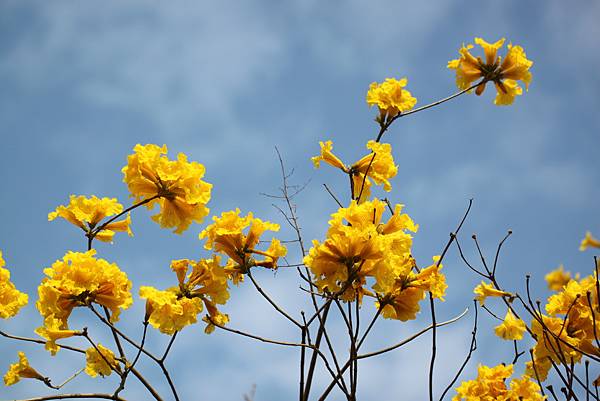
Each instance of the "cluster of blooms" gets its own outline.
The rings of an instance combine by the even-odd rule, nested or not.
[[[95,257],[95,250],[91,250],[84,253],[74,252],[68,252],[62,260],[58,260],[49,268],[44,269],[44,273],[49,277],[44,278],[38,288],[39,299],[35,305],[44,319],[44,326],[35,331],[48,340],[46,347],[54,354],[58,349],[55,343],[56,339],[68,337],[77,333],[68,329],[68,319],[74,307],[88,306],[94,303],[104,306],[111,311],[111,321],[117,321],[121,310],[127,308],[132,304],[131,289],[132,285],[125,273],[121,271],[117,265]]]
[[[483,365],[478,366],[478,374],[477,379],[463,382],[457,389],[457,395],[453,396],[453,401],[481,401],[485,400],[506,401],[518,401],[522,400],[533,401],[542,401],[547,398],[540,393],[541,387],[534,381],[532,381],[530,376],[524,375],[519,379],[513,378],[507,388],[506,381],[513,373],[513,365],[499,365],[491,368]]]
[[[128,164],[121,170],[124,174],[124,181],[128,186],[130,192],[137,202],[146,201],[147,209],[153,209],[156,204],[160,204],[160,212],[151,218],[165,228],[175,228],[174,232],[179,234],[186,230],[192,222],[201,223],[210,210],[206,206],[210,198],[212,185],[202,180],[206,169],[202,164],[195,162],[188,162],[186,155],[182,153],[178,154],[177,160],[169,160],[166,155],[168,148],[164,145],[160,147],[154,144],[142,145],[137,144],[134,148],[134,154],[128,156]]]
[[[460,58],[449,61],[448,68],[456,70],[456,83],[459,88],[464,90],[470,88],[474,82],[481,79],[483,84],[476,87],[475,93],[480,96],[485,88],[485,83],[490,81],[494,83],[497,93],[494,103],[498,105],[508,105],[513,103],[516,96],[522,94],[522,89],[516,82],[522,80],[527,90],[532,77],[529,70],[534,63],[527,58],[522,47],[509,44],[504,60],[496,54],[506,40],[503,38],[494,43],[489,43],[481,38],[475,38],[475,43],[483,48],[485,56],[485,61],[479,57],[475,58],[469,51],[474,47],[470,43],[459,50]]]
[[[14,284],[10,280],[10,271],[4,268],[5,262],[2,256],[2,252],[0,250],[0,318],[7,319],[16,315],[20,309],[28,303],[28,295],[17,290]]]
[[[277,268],[278,258],[286,256],[287,250],[278,239],[273,237],[268,248],[265,252],[257,249],[261,235],[266,231],[279,231],[279,225],[253,217],[251,212],[244,217],[240,217],[240,209],[233,211],[223,212],[220,217],[214,216],[213,223],[205,228],[199,235],[199,239],[206,239],[205,248],[229,257],[225,268],[231,280],[236,284],[243,280],[243,274],[247,273],[251,267],[258,266],[273,269]],[[259,255],[259,260],[253,255]],[[247,234],[243,233],[248,228]]]
[[[439,271],[442,267],[437,263],[419,272],[414,273],[415,263],[411,255],[412,237],[407,231],[415,232],[418,228],[407,214],[401,214],[402,205],[396,205],[394,212],[387,222],[382,223],[382,216],[387,206],[385,202],[375,199],[359,204],[353,200],[348,208],[341,208],[333,214],[329,224],[326,240],[321,243],[317,240],[313,240],[313,246],[304,261],[315,277],[315,283],[321,292],[339,295],[342,300],[351,301],[357,299],[361,303],[363,295],[376,296],[384,317],[403,320],[414,319],[419,309],[418,303],[424,296],[424,291],[431,291],[436,298],[442,298],[446,289],[445,278]],[[373,278],[372,292],[366,288],[368,277]]]
[[[140,287],[140,297],[146,300],[146,318],[151,325],[165,334],[171,335],[188,325],[196,323],[198,314],[202,312],[204,304],[209,315],[203,319],[207,324],[206,332],[210,334],[214,329],[213,322],[222,325],[226,324],[229,320],[228,316],[217,309],[216,304],[225,304],[229,297],[227,280],[228,276],[226,269],[220,266],[220,257],[216,255],[211,259],[204,259],[196,262],[185,259],[172,261],[171,268],[177,275],[178,286],[162,291],[153,287],[145,286]],[[188,274],[190,264],[193,269]]]
[[[114,198],[99,198],[95,196],[89,197],[71,195],[69,204],[67,206],[61,205],[57,207],[55,211],[48,214],[48,220],[51,221],[59,217],[64,219],[76,226],[80,227],[87,235],[91,235],[93,230],[98,227],[98,223],[106,217],[120,214],[123,210],[123,206]],[[105,242],[112,242],[115,232],[127,232],[130,237],[133,234],[130,228],[131,220],[129,213],[125,219],[118,221],[113,221],[102,228],[95,236],[96,239]]]
[[[528,362],[528,372],[531,376],[536,372],[540,380],[546,380],[548,372],[552,367],[552,362],[558,365],[580,362],[583,355],[589,355],[600,356],[600,349],[597,345],[597,336],[600,331],[600,319],[597,318],[600,307],[596,285],[597,281],[596,273],[581,279],[571,278],[569,273],[563,271],[562,267],[546,276],[549,288],[557,292],[548,298],[545,308],[547,315],[537,315],[531,323],[531,330],[536,340],[536,344],[533,350],[533,361]]]
[[[351,175],[352,181],[353,198],[361,202],[370,197],[371,191],[371,182],[369,176],[378,185],[383,185],[385,191],[389,192],[391,189],[390,179],[396,176],[398,168],[395,164],[391,153],[392,149],[390,144],[381,143],[371,140],[365,145],[371,152],[360,159],[350,166],[346,166],[332,151],[333,145],[332,141],[320,142],[321,154],[311,158],[315,168],[319,168],[322,161]]]
[[[365,99],[370,106],[377,105],[380,113],[377,121],[383,122],[392,118],[403,112],[407,111],[413,108],[417,102],[417,99],[413,97],[409,91],[404,89],[408,82],[406,78],[398,80],[394,78],[387,78],[384,82],[380,84],[376,82],[371,83]]]
[[[86,351],[86,366],[85,371],[90,377],[105,376],[109,376],[113,371],[121,372],[121,368],[117,361],[113,352],[99,343],[96,346],[88,348]]]

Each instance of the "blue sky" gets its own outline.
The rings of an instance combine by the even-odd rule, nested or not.
[[[4,1],[0,5],[0,136],[1,140],[0,245],[16,286],[30,293],[30,305],[14,320],[0,322],[3,330],[28,336],[41,322],[33,303],[43,269],[70,250],[83,250],[86,245],[76,229],[61,221],[47,223],[47,213],[68,200],[69,194],[108,196],[129,202],[120,171],[135,143],[166,143],[172,156],[181,151],[207,167],[206,180],[214,184],[210,210],[215,214],[237,207],[274,222],[285,223],[261,192],[275,193],[281,182],[274,146],[279,148],[297,183],[310,182],[297,201],[306,240],[323,237],[328,216],[337,207],[321,186],[327,182],[340,197],[347,196],[346,181],[327,166],[314,171],[309,158],[318,153],[318,140],[333,139],[336,153],[349,163],[364,154],[364,144],[376,135],[374,112],[363,101],[369,84],[390,77],[409,77],[409,89],[422,105],[455,92],[454,76],[445,66],[462,44],[480,36],[491,41],[501,37],[523,46],[534,64],[531,88],[510,107],[494,107],[491,87],[482,97],[467,94],[441,107],[397,121],[383,139],[391,143],[399,170],[390,199],[403,205],[420,227],[412,249],[421,262],[440,252],[471,197],[475,202],[461,241],[473,256],[469,235],[476,232],[489,254],[508,229],[515,231],[502,254],[499,278],[509,288],[522,291],[525,273],[533,273],[535,292],[545,297],[543,274],[563,262],[570,271],[591,272],[591,254],[576,251],[585,230],[600,233],[599,213],[600,72],[600,4],[593,1],[500,2],[448,1],[415,2],[393,1],[183,2],[105,1],[101,3]],[[183,331],[169,362],[184,399],[238,400],[256,383],[256,400],[289,399],[296,396],[298,353],[255,343],[219,331],[208,337],[196,326]],[[134,215],[134,239],[117,236],[114,245],[98,245],[99,255],[122,266],[136,287],[175,282],[167,266],[171,259],[206,257],[196,236],[205,225],[194,225],[181,237],[159,228],[143,209]],[[360,398],[395,400],[401,395],[421,400],[426,394],[426,340],[361,366]],[[232,299],[225,309],[235,327],[281,339],[297,340],[298,334],[268,308],[247,284],[232,291]],[[450,286],[446,303],[439,310],[444,319],[470,306],[471,291],[478,278],[469,273],[453,249],[444,263]],[[26,350],[32,361],[59,383],[83,363],[64,351],[54,358],[39,349],[1,340],[1,361],[16,360],[16,348]],[[442,388],[467,347],[471,321],[465,320],[443,331],[438,385]],[[259,279],[289,310],[297,310],[302,297],[294,274],[283,270],[276,275],[260,271]],[[510,344],[499,344],[491,335],[491,317],[481,327],[480,347],[471,365],[472,373],[478,360],[492,365],[510,359]],[[381,322],[369,349],[400,339],[427,323],[425,315],[415,323]],[[48,393],[40,384],[22,383],[0,391],[4,399]],[[115,378],[93,381],[80,376],[66,391],[111,388]],[[143,303],[139,301],[124,316],[124,328],[139,335]],[[141,390],[132,384],[129,399],[143,399]],[[158,347],[166,340],[154,331],[149,341]],[[293,235],[284,227],[281,238]],[[110,344],[105,332],[96,335]],[[84,313],[75,316],[85,325]]]

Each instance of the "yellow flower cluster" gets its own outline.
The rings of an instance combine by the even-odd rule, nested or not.
[[[8,371],[4,376],[4,382],[6,386],[12,385],[20,381],[21,378],[31,378],[44,381],[44,377],[34,369],[30,366],[28,360],[26,356],[23,352],[18,352],[19,361],[15,364],[11,364]]]
[[[393,157],[391,153],[392,149],[390,144],[381,143],[371,140],[365,145],[371,152],[364,156],[349,167],[344,164],[332,151],[333,144],[332,141],[320,142],[321,154],[311,158],[315,168],[319,168],[321,160],[339,169],[352,176],[352,181],[353,199],[358,199],[359,203],[369,198],[371,193],[371,182],[369,176],[378,186],[383,184],[385,192],[391,191],[390,179],[396,176],[398,169],[394,162]]]
[[[407,111],[413,108],[418,100],[412,96],[410,92],[404,89],[407,84],[407,80],[405,77],[398,80],[394,78],[388,78],[382,83],[372,82],[366,96],[366,101],[370,106],[377,105],[380,112],[380,122],[394,117],[400,113]]]
[[[387,206],[385,202],[376,199],[358,204],[353,200],[348,208],[340,208],[332,217],[325,241],[321,243],[317,240],[313,240],[313,246],[304,261],[315,277],[315,283],[320,291],[339,295],[345,301],[362,300],[363,295],[376,296],[384,317],[404,320],[413,319],[419,309],[418,302],[424,297],[425,291],[431,291],[436,298],[442,298],[446,289],[445,278],[440,272],[441,266],[436,263],[417,273],[413,273],[414,260],[411,256],[412,237],[407,231],[415,232],[418,228],[407,214],[401,214],[402,205],[396,205],[394,213],[386,223],[382,222],[382,216]],[[368,278],[373,278],[374,282],[371,288],[375,294],[366,288]]]
[[[287,250],[278,239],[273,238],[267,250],[263,251],[257,249],[262,234],[266,231],[279,231],[279,225],[253,217],[252,212],[242,218],[239,210],[223,212],[220,217],[213,216],[214,223],[206,227],[199,235],[199,239],[206,239],[205,249],[226,255],[230,258],[226,266],[232,280],[236,284],[243,279],[243,274],[247,273],[251,267],[260,266],[273,269],[277,268],[278,259],[286,255]],[[259,255],[262,259],[256,259],[254,255]],[[243,232],[248,228],[247,235]]]
[[[118,372],[122,371],[113,352],[99,343],[95,347],[91,347],[86,350],[86,364],[85,371],[90,377],[104,376],[102,377],[108,376],[115,370]]]
[[[470,43],[459,50],[460,58],[449,61],[447,67],[456,71],[456,83],[459,88],[464,90],[472,86],[475,81],[481,79],[484,84],[477,86],[475,91],[477,95],[481,95],[485,88],[485,83],[489,81],[493,82],[498,92],[494,102],[497,105],[508,105],[513,103],[515,97],[522,94],[522,89],[516,82],[522,80],[527,90],[532,77],[529,70],[534,63],[527,58],[522,47],[509,44],[504,60],[496,54],[503,45],[505,41],[504,37],[495,43],[488,43],[481,38],[475,38],[475,43],[483,48],[485,56],[485,61],[479,57],[475,58],[469,51],[474,47]]]
[[[225,304],[229,298],[228,285],[228,273],[220,264],[219,255],[211,259],[203,259],[197,262],[185,259],[172,261],[171,268],[176,274],[178,279],[178,286],[163,291],[145,285],[140,288],[140,297],[147,300],[146,307],[146,317],[151,325],[165,334],[171,335],[186,326],[197,322],[197,315],[202,312],[204,304],[209,315],[203,319],[207,324],[205,331],[210,334],[214,329],[213,322],[222,325],[226,324],[229,320],[228,316],[217,309],[217,304]],[[192,270],[188,273],[191,264]]]
[[[10,271],[4,268],[5,262],[2,256],[2,251],[0,251],[0,318],[7,319],[16,315],[22,307],[28,303],[28,295],[17,290],[14,284],[10,280]]]
[[[202,180],[206,170],[202,164],[195,162],[188,162],[186,155],[182,153],[178,154],[177,160],[169,160],[166,155],[167,151],[166,144],[161,147],[153,144],[143,145],[138,144],[134,148],[134,154],[128,156],[128,163],[122,170],[124,177],[124,181],[127,185],[132,196],[139,202],[149,200],[146,204],[147,209],[153,209],[157,203],[160,207],[160,212],[151,218],[165,228],[175,228],[174,232],[179,234],[186,230],[192,222],[201,223],[210,210],[205,206],[210,199],[212,185]]]
[[[529,362],[529,375],[537,372],[540,380],[545,380],[548,372],[552,366],[552,361],[557,364],[579,362],[584,354],[600,356],[600,349],[595,341],[595,336],[600,330],[600,320],[591,311],[591,307],[595,311],[600,311],[600,306],[596,289],[597,278],[594,274],[581,279],[570,279],[554,294],[548,298],[545,309],[549,316],[537,316],[532,322],[531,329],[537,341],[533,351],[534,360]]]
[[[123,211],[123,206],[114,198],[99,198],[95,196],[88,198],[84,196],[77,196],[71,195],[69,204],[67,206],[61,205],[57,207],[55,211],[48,214],[48,220],[51,221],[59,217],[63,218],[74,225],[80,227],[87,235],[96,227],[101,220],[107,217],[119,214]],[[109,223],[106,227],[97,233],[96,238],[104,242],[112,242],[115,231],[127,232],[130,237],[133,234],[130,228],[131,220],[129,213],[125,219]]]
[[[457,389],[457,395],[453,396],[453,401],[481,401],[485,400],[506,401],[542,401],[547,398],[542,395],[540,386],[527,375],[523,375],[520,379],[512,379],[507,388],[506,381],[513,373],[513,365],[500,365],[491,368],[484,365],[479,365],[477,379],[463,382]]]
[[[111,309],[111,321],[117,321],[121,310],[127,308],[132,304],[131,289],[132,285],[125,273],[121,271],[117,265],[95,257],[95,250],[91,250],[84,253],[74,252],[68,252],[62,260],[58,260],[49,268],[44,269],[44,273],[49,277],[44,278],[38,288],[39,299],[35,305],[44,319],[44,328],[38,329],[38,334],[47,333],[68,328],[68,319],[74,307],[87,306],[95,303]]]

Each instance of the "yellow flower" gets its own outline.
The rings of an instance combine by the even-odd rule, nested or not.
[[[31,378],[43,381],[46,379],[34,369],[30,366],[28,360],[23,352],[18,352],[19,361],[15,364],[11,364],[8,371],[4,376],[4,382],[6,386],[12,385],[20,381],[21,378]]]
[[[410,249],[413,237],[405,231],[416,231],[417,227],[408,216],[401,214],[402,205],[396,205],[394,213],[386,224],[381,221],[386,204],[378,199],[361,203],[352,201],[349,207],[339,209],[332,217],[325,241],[321,243],[314,239],[313,246],[303,261],[315,277],[315,283],[320,290],[339,294],[343,300],[351,301],[358,297],[360,302],[364,294],[371,295],[370,291],[365,288],[367,278],[372,277],[376,282],[372,288],[379,294],[396,292],[400,289],[395,284],[399,276],[410,272],[411,266],[404,270],[410,259]]]
[[[86,350],[86,366],[85,371],[89,376],[94,377],[100,375],[104,377],[111,375],[114,369],[120,373],[121,369],[112,351],[98,343],[96,347],[91,347]]]
[[[546,281],[549,289],[556,291],[560,290],[571,280],[571,276],[570,272],[565,272],[562,264],[559,267],[545,276]],[[580,278],[577,274],[576,279]]]
[[[462,382],[460,386],[456,389],[457,393],[452,400],[455,401],[467,400],[465,401],[494,400],[504,400],[508,401],[508,391],[505,380],[511,376],[513,371],[513,365],[500,365],[491,368],[484,365],[478,365],[478,377],[474,380]]]
[[[66,206],[62,205],[58,206],[55,211],[48,214],[48,220],[51,221],[59,217],[63,218],[69,222],[81,228],[84,232],[89,233],[106,217],[116,215],[122,212],[123,206],[114,198],[104,198],[100,199],[95,196],[88,198],[84,196],[79,196],[71,195],[69,205]],[[130,228],[131,220],[129,215],[124,219],[110,223],[96,235],[96,238],[105,242],[112,242],[115,231],[127,232],[130,237],[133,234]]]
[[[512,296],[512,294],[507,292],[495,289],[492,283],[488,284],[482,281],[474,290],[474,292],[477,296],[474,298],[481,304],[479,305],[484,305],[485,301],[487,297],[493,297]]]
[[[588,247],[600,248],[600,240],[597,239],[592,236],[591,232],[587,231],[585,236],[583,240],[581,242],[579,250],[581,251],[585,251]]]
[[[53,317],[54,316],[50,316],[44,320],[44,326],[40,327],[35,330],[36,333],[47,340],[45,345],[45,349],[51,352],[54,356],[60,348],[56,342],[56,340],[70,337],[78,335],[82,335],[80,331],[70,330],[65,328],[65,324],[60,320]]]
[[[228,320],[228,316],[218,311],[216,304],[225,304],[229,298],[228,285],[228,272],[220,264],[219,255],[211,259],[205,259],[195,262],[185,259],[172,261],[171,268],[176,273],[178,280],[178,287],[172,287],[164,291],[151,287],[144,286],[140,288],[140,296],[147,300],[146,317],[152,326],[164,333],[170,335],[186,326],[197,322],[197,315],[203,311],[203,304],[207,309],[209,315],[215,322],[225,324]],[[212,323],[208,319],[204,320],[212,327]],[[188,274],[190,264],[193,270]],[[207,332],[213,331],[207,328]]]
[[[320,162],[323,161],[345,172],[352,175],[353,189],[353,198],[356,199],[360,198],[359,203],[369,198],[370,194],[371,182],[368,177],[374,180],[377,185],[383,185],[385,191],[389,192],[391,189],[390,179],[396,176],[398,168],[394,163],[391,145],[370,140],[366,146],[371,152],[364,156],[352,165],[348,167],[336,156],[332,152],[332,141],[320,142],[321,150],[320,155],[312,158],[312,162],[316,168],[320,167]]]
[[[145,206],[150,210],[158,203],[160,207],[160,212],[151,218],[165,228],[175,228],[174,232],[179,234],[186,230],[192,222],[201,223],[210,210],[205,206],[210,199],[212,185],[201,180],[205,173],[205,168],[202,164],[195,162],[188,162],[186,155],[182,153],[178,155],[177,160],[169,160],[166,155],[167,151],[166,144],[161,147],[152,144],[144,145],[137,144],[134,148],[134,154],[128,156],[128,164],[122,169],[124,180],[136,202],[151,199]]]
[[[150,311],[148,317],[151,325],[165,334],[171,335],[180,330],[186,326],[197,322],[197,316],[203,309],[201,298],[194,298],[192,299],[185,297],[178,299],[178,287],[173,287],[163,291],[147,286],[142,286],[139,293],[140,297],[147,300],[147,306],[146,310]]]
[[[511,400],[536,401],[543,401],[547,399],[546,397],[541,394],[541,390],[540,386],[527,375],[523,375],[521,379],[513,379],[510,383],[510,387],[508,399]]]
[[[440,256],[433,256],[433,264],[423,269],[416,275],[416,279],[411,284],[412,286],[421,288],[425,290],[430,291],[433,297],[444,301],[444,297],[447,286],[444,274],[440,272],[443,266],[442,264],[437,265],[440,258]]]
[[[347,169],[343,162],[332,152],[333,144],[331,140],[325,142],[319,141],[321,151],[320,155],[311,158],[315,168],[320,168],[320,162],[324,161],[329,164],[336,168],[346,171]]]
[[[525,322],[520,319],[516,318],[509,308],[503,322],[499,325],[495,327],[495,334],[499,337],[505,340],[522,340],[524,332],[526,328]]]
[[[74,307],[85,306],[95,303],[106,307],[112,311],[111,321],[117,321],[121,310],[129,307],[132,303],[131,292],[131,283],[128,279],[126,274],[119,269],[117,265],[95,257],[95,250],[91,250],[84,253],[74,252],[67,252],[63,259],[57,261],[49,268],[44,269],[44,273],[49,277],[44,278],[38,288],[39,299],[35,305],[45,319],[53,317],[61,321],[63,330],[67,328],[67,321]]]
[[[371,83],[365,99],[370,106],[377,105],[379,109],[381,117],[381,121],[392,118],[401,113],[409,110],[413,108],[418,100],[412,96],[410,92],[404,89],[407,84],[407,80],[405,77],[398,80],[394,78],[387,78],[384,82],[380,84],[376,82]]]
[[[261,266],[276,269],[278,258],[286,255],[287,250],[277,239],[273,238],[268,249],[264,251],[257,249],[261,235],[266,231],[279,231],[279,225],[253,217],[251,212],[245,217],[240,217],[240,211],[237,207],[235,211],[223,212],[220,217],[213,216],[214,223],[206,227],[199,235],[199,239],[206,239],[205,248],[209,250],[227,255],[234,263],[236,267],[228,267],[228,270],[234,270],[238,273],[231,276],[234,281],[242,280],[238,275],[246,273],[252,266]],[[256,259],[254,255],[259,255],[265,259]],[[243,233],[248,228],[247,234]]]
[[[522,47],[509,44],[504,60],[496,54],[503,45],[506,39],[501,39],[494,43],[488,43],[480,38],[475,38],[475,43],[483,48],[485,56],[485,61],[479,57],[475,58],[470,52],[474,45],[465,45],[459,50],[460,58],[448,61],[448,68],[456,70],[456,82],[459,89],[466,89],[472,86],[475,81],[481,79],[484,83],[476,87],[476,94],[481,95],[485,88],[485,84],[490,81],[494,83],[497,93],[495,104],[500,105],[508,105],[513,103],[515,97],[522,94],[522,89],[515,81],[523,81],[527,90],[532,76],[529,70],[534,63],[527,59]]]
[[[457,395],[453,397],[452,401],[490,401],[494,400],[507,401],[542,401],[546,399],[541,393],[541,389],[539,385],[531,380],[530,376],[524,375],[519,379],[512,379],[508,388],[505,381],[513,374],[513,365],[500,365],[491,368],[484,365],[479,365],[477,379],[463,382],[457,389]]]
[[[579,362],[583,355],[575,349],[581,346],[581,340],[575,336],[583,334],[574,332],[572,327],[569,327],[569,323],[560,318],[541,315],[542,324],[535,318],[531,324],[531,330],[536,340],[536,344],[533,350],[533,355],[535,366],[535,371],[533,371],[533,362],[527,366],[526,373],[530,376],[535,377],[536,372],[540,381],[545,381],[548,373],[552,366],[551,359],[555,364],[560,365],[565,361],[569,364]]]
[[[10,280],[10,271],[4,268],[5,262],[2,256],[2,251],[0,251],[0,318],[7,319],[16,315],[22,307],[28,303],[28,295],[17,290],[14,284]]]

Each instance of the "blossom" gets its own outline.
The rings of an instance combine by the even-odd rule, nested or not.
[[[522,340],[524,332],[526,328],[525,322],[515,316],[509,307],[507,311],[504,321],[499,325],[495,327],[495,334],[499,337],[505,340]]]
[[[402,205],[396,205],[394,213],[387,222],[381,221],[387,206],[385,202],[376,199],[359,203],[353,200],[347,208],[340,208],[331,218],[325,241],[314,240],[308,255],[304,258],[304,262],[314,276],[314,281],[320,291],[338,294],[345,301],[362,300],[363,295],[374,295],[366,287],[368,278],[375,279],[372,289],[383,298],[387,294],[386,305],[391,303],[392,299],[400,288],[395,284],[412,269],[410,253],[412,238],[408,231],[414,231],[418,228],[408,216],[401,213]],[[420,288],[411,291],[412,299],[420,298],[424,291]],[[422,286],[426,279],[422,277]]]
[[[52,356],[56,354],[61,347],[56,343],[56,340],[70,337],[80,335],[83,333],[79,331],[66,329],[65,325],[62,321],[51,316],[50,316],[45,319],[44,326],[40,327],[35,330],[36,333],[47,340],[45,345],[45,349],[51,352]]]
[[[585,251],[588,247],[600,248],[600,240],[597,239],[592,236],[591,232],[587,231],[585,236],[583,240],[581,242],[579,250],[581,251]]]
[[[476,288],[475,286],[474,292],[477,296],[474,298],[481,304],[479,305],[484,305],[485,301],[487,297],[493,297],[512,296],[512,294],[504,291],[498,290],[494,288],[493,284],[488,284],[482,281]]]
[[[150,211],[157,203],[161,210],[151,218],[165,228],[175,228],[174,232],[179,234],[186,230],[192,222],[201,223],[210,210],[205,206],[210,199],[212,185],[202,180],[205,173],[205,168],[202,164],[195,162],[188,162],[186,154],[178,153],[177,160],[169,160],[166,155],[167,151],[166,144],[161,147],[153,144],[143,145],[138,144],[134,148],[134,154],[128,156],[128,163],[122,170],[124,177],[124,181],[128,186],[130,192],[137,202],[146,202],[146,206]]]
[[[213,216],[213,224],[206,227],[199,235],[199,239],[206,239],[205,248],[228,256],[233,263],[225,268],[230,272],[231,277],[236,283],[242,279],[241,275],[247,273],[251,267],[260,266],[275,269],[279,258],[285,256],[287,252],[286,248],[277,239],[273,238],[268,249],[264,252],[258,249],[260,238],[266,231],[279,231],[280,225],[255,218],[251,212],[244,216],[240,216],[240,209],[235,210],[223,212],[220,217]],[[243,232],[247,229],[247,233]]]
[[[28,303],[28,295],[17,290],[14,284],[10,280],[10,271],[4,268],[5,262],[2,256],[2,251],[0,251],[0,318],[7,319],[16,315],[22,307]]]
[[[85,353],[86,355],[86,363],[85,372],[92,377],[96,377],[99,375],[103,376],[108,376],[115,370],[119,372],[122,371],[112,351],[98,343],[96,346],[88,348]]]
[[[571,276],[570,272],[565,272],[562,264],[558,268],[549,273],[545,275],[545,279],[547,283],[549,289],[556,291],[558,291],[571,280]],[[576,279],[580,278],[577,274]]]
[[[513,103],[515,97],[522,94],[522,89],[515,81],[523,81],[527,90],[532,77],[529,70],[534,63],[527,58],[522,47],[509,44],[504,60],[496,54],[506,40],[503,38],[494,43],[489,43],[481,38],[475,38],[475,43],[483,48],[485,56],[485,61],[479,57],[475,58],[469,51],[474,47],[470,43],[459,50],[460,58],[448,62],[448,68],[456,70],[456,83],[459,89],[465,90],[471,87],[475,81],[482,79],[482,84],[476,87],[475,93],[480,96],[485,88],[486,83],[490,81],[494,83],[497,93],[495,105],[508,105]]]
[[[546,399],[541,393],[541,387],[534,381],[532,381],[530,376],[524,375],[520,378],[513,378],[507,387],[506,380],[513,374],[513,365],[499,365],[490,368],[484,365],[479,365],[478,370],[478,375],[476,379],[463,382],[457,389],[457,394],[453,397],[452,401],[459,401],[463,400],[468,401],[500,400],[509,401],[542,401]]]
[[[564,360],[568,364],[579,362],[583,356],[577,349],[581,342],[574,332],[568,327],[568,323],[561,318],[542,315],[538,319],[534,319],[531,324],[531,330],[536,341],[536,344],[533,349],[533,361],[527,365],[526,373],[531,376],[535,376],[541,381],[545,381],[548,373],[552,366],[552,361],[559,366]]]
[[[418,100],[412,96],[410,92],[404,89],[407,84],[407,80],[405,77],[398,80],[394,78],[388,78],[382,83],[372,82],[366,96],[366,101],[370,106],[377,105],[379,109],[382,118],[381,121],[392,118],[403,112],[407,111],[413,108]]]
[[[11,364],[8,371],[4,376],[4,382],[6,386],[12,385],[20,381],[21,378],[31,378],[44,381],[46,380],[43,376],[30,366],[28,360],[26,356],[23,352],[18,352],[19,361],[17,363]]]
[[[227,315],[221,313],[217,308],[217,304],[225,304],[229,298],[228,285],[228,272],[220,264],[220,258],[217,254],[211,259],[203,259],[197,262],[186,259],[172,261],[171,268],[176,274],[178,279],[178,286],[169,288],[163,291],[150,286],[141,286],[140,291],[140,297],[147,300],[146,317],[150,324],[165,334],[171,335],[187,326],[197,322],[197,315],[203,311],[203,306],[207,307],[208,317],[204,319],[208,325],[206,332],[211,332],[214,328],[212,321],[224,325],[229,319]],[[188,273],[190,265],[193,269]]]
[[[381,143],[371,140],[365,145],[370,152],[350,166],[346,166],[332,151],[333,144],[331,140],[324,142],[320,141],[321,154],[311,158],[315,168],[319,168],[322,161],[333,166],[352,176],[353,199],[357,199],[361,202],[370,197],[371,179],[378,185],[383,185],[385,191],[391,191],[391,185],[389,180],[397,175],[398,168],[395,164],[391,153],[392,149],[390,144]]]
[[[37,309],[45,319],[52,317],[61,321],[63,330],[67,328],[67,321],[74,307],[87,306],[95,303],[103,306],[111,310],[111,321],[117,321],[121,310],[129,307],[132,303],[130,290],[132,285],[125,273],[121,271],[117,265],[95,257],[95,250],[91,250],[84,253],[76,252],[67,252],[63,259],[57,261],[49,268],[43,270],[47,276],[38,287],[39,298],[36,304]]]
[[[99,198],[95,196],[89,197],[71,195],[68,206],[61,205],[57,207],[55,211],[48,214],[48,220],[52,221],[60,217],[79,227],[87,234],[91,234],[98,225],[100,221],[107,217],[119,214],[123,211],[123,206],[114,198]],[[133,234],[130,228],[131,220],[129,213],[126,218],[118,221],[114,221],[106,225],[94,237],[105,242],[111,242],[116,231],[127,232],[130,237]]]

